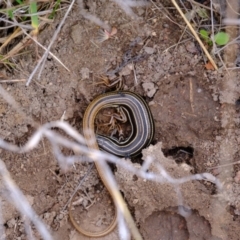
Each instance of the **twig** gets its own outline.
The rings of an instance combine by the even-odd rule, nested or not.
[[[206,169],[210,170],[222,167],[231,166],[237,164],[239,164],[240,162],[240,161],[235,161],[237,162],[227,163],[229,164],[224,164],[213,167],[208,168]]]
[[[80,188],[83,183],[89,175],[94,165],[95,164],[90,164],[90,165],[86,173],[82,179],[80,180],[78,185],[67,202],[63,208],[62,209],[63,212],[67,207],[71,201],[72,199]]]
[[[179,44],[179,43],[181,40],[183,36],[187,29],[187,26],[186,26],[183,31],[174,49],[174,53],[176,49]]]
[[[27,80],[25,79],[13,79],[9,80],[0,80],[0,83],[9,83],[20,82],[24,82]]]
[[[211,8],[200,3],[193,0],[186,0],[189,1],[191,4],[196,5],[203,8],[210,10],[211,10]],[[213,11],[217,12],[217,11],[213,9]]]
[[[49,45],[41,59],[40,59],[38,63],[31,74],[30,75],[26,84],[26,86],[28,86],[32,80],[33,77],[37,71],[41,64],[42,64],[42,66],[38,75],[38,80],[40,77],[41,73],[43,69],[44,64],[48,55],[50,51],[50,49],[53,44],[65,21],[75,2],[75,0],[72,0],[71,5],[70,3],[69,7],[60,23],[59,24],[49,44]]]
[[[138,84],[138,80],[136,75],[136,71],[133,61],[132,63],[133,71],[134,74],[135,86],[139,85]]]
[[[208,52],[201,40],[189,22],[182,11],[179,7],[176,1],[175,0],[171,0],[173,4],[176,8],[182,17],[192,33],[200,45],[206,55],[213,66],[216,70],[218,69],[214,61]]]
[[[167,52],[168,50],[174,47],[175,47],[180,44],[188,41],[192,39],[189,38],[187,39],[186,39],[171,46],[164,50],[163,53]]]
[[[50,234],[46,227],[39,219],[29,203],[28,202],[26,198],[11,178],[9,173],[3,161],[1,159],[0,161],[0,174],[6,188],[11,194],[8,195],[8,197],[18,210],[23,216],[27,216],[34,224],[41,235],[45,240],[51,240],[53,239]]]
[[[190,102],[191,107],[192,111],[192,113],[194,113],[194,109],[193,96],[193,87],[192,80],[190,77],[189,82],[189,88]]]

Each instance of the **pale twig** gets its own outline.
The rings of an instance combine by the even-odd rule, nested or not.
[[[117,188],[117,184],[111,171],[107,165],[106,161],[116,164],[121,167],[134,174],[147,180],[154,181],[161,183],[169,183],[177,186],[186,182],[194,180],[206,180],[215,183],[219,189],[221,187],[221,183],[215,177],[208,173],[196,174],[176,179],[171,177],[160,164],[158,165],[159,173],[143,171],[137,168],[133,165],[110,154],[93,149],[89,149],[85,146],[83,137],[68,124],[66,122],[58,121],[56,122],[48,123],[39,128],[28,141],[24,146],[20,147],[17,146],[0,139],[0,147],[12,151],[22,153],[27,152],[38,146],[41,139],[45,137],[49,140],[52,146],[54,154],[60,165],[71,166],[75,161],[82,162],[97,161],[105,171],[105,175],[107,180],[110,184],[111,189],[114,194],[114,201],[119,211],[123,216],[136,239],[141,239],[130,215],[129,211],[126,211],[126,206]],[[80,153],[88,157],[84,159],[79,156],[64,156],[61,151],[62,146],[72,150],[77,153]],[[60,128],[65,131],[68,135],[74,139],[73,141],[58,134],[53,128]],[[128,230],[121,229],[123,232]]]
[[[163,53],[167,52],[168,50],[179,45],[179,44],[192,40],[189,38],[187,39],[186,39],[171,46],[164,50]]]
[[[210,4],[211,10],[211,37],[210,37],[212,41],[213,46],[212,50],[213,49],[212,51],[214,52],[216,48],[216,44],[214,38],[214,27],[213,23],[214,25],[213,12],[213,4],[211,0]]]
[[[135,85],[136,87],[138,85],[138,81],[136,73],[136,71],[133,61],[132,63],[133,71],[134,75]]]
[[[209,170],[210,170],[223,167],[231,166],[237,164],[239,164],[240,162],[240,161],[236,161],[231,163],[219,165],[214,167],[206,168]]]
[[[5,23],[13,24],[9,26],[14,27],[16,27],[17,26],[24,29],[33,30],[33,27],[31,25],[27,25],[21,24],[17,22],[13,22],[1,17],[0,16],[0,21],[7,22]]]
[[[63,160],[67,162],[71,165],[75,162],[91,162],[93,158],[95,162],[96,161],[108,161],[117,164],[122,167],[125,168],[132,173],[146,179],[151,180],[157,181],[163,183],[170,181],[170,183],[181,184],[190,180],[195,180],[204,179],[213,182],[218,185],[217,179],[213,180],[213,178],[207,173],[197,174],[177,179],[172,178],[170,179],[164,180],[163,175],[160,178],[158,174],[150,172],[144,172],[140,169],[137,169],[132,165],[112,155],[98,150],[90,149],[86,147],[84,138],[74,129],[67,123],[60,121],[53,122],[47,123],[40,127],[27,142],[24,146],[20,147],[17,146],[0,139],[0,147],[10,151],[21,153],[27,152],[37,147],[41,139],[45,137],[49,140],[51,144],[54,143],[54,147],[59,146],[65,147],[71,149],[75,152],[88,156],[89,157],[83,159],[78,156],[66,156],[62,155],[59,148],[55,155],[57,159]],[[74,142],[58,134],[55,130],[50,130],[54,128],[59,128],[66,132],[68,135],[74,139]]]
[[[175,51],[177,47],[181,41],[183,36],[185,33],[187,29],[187,26],[186,26],[183,31],[175,47],[173,51],[175,52]]]
[[[8,80],[0,80],[0,83],[9,83],[20,82],[24,82],[27,80],[25,79],[12,79]]]
[[[69,68],[64,65],[61,60],[50,51],[49,50],[49,55],[50,55],[61,65],[68,71],[70,72]],[[47,51],[47,48],[45,47],[34,38],[26,32],[24,33],[39,46],[46,51]]]
[[[75,2],[75,0],[72,0],[71,4],[70,4],[68,9],[65,14],[63,18],[59,24],[50,42],[48,47],[47,48],[45,52],[41,58],[38,62],[38,63],[35,67],[33,71],[30,75],[26,84],[27,87],[30,83],[33,77],[37,71],[41,64],[42,64],[42,66],[40,70],[38,75],[38,79],[39,79],[45,63],[47,57],[50,52],[50,49],[59,33],[63,25]]]
[[[4,224],[3,213],[2,208],[3,204],[2,206],[2,200],[0,197],[0,238],[1,240],[5,240],[6,239],[5,237],[6,235],[5,236]]]
[[[38,16],[45,15],[51,13],[52,13],[53,9],[48,9],[48,10],[36,12],[37,13],[26,14],[28,13],[14,13],[15,18],[16,16],[21,17],[27,17]]]
[[[218,56],[224,68],[229,76],[230,76],[230,72],[229,72],[227,67],[226,66],[226,65],[221,56],[220,53],[217,53]]]
[[[162,12],[162,10],[165,10],[164,15],[167,19],[176,25],[181,29],[185,29],[185,26],[183,26],[178,23],[169,17],[168,15],[170,15],[170,14],[166,8],[161,4],[162,8],[159,7],[151,0],[151,2],[158,10]],[[188,34],[193,37],[191,33],[187,31]]]
[[[236,70],[240,69],[240,67],[229,67],[226,69],[231,70]]]
[[[189,89],[190,103],[192,111],[193,114],[194,112],[194,104],[193,89],[192,78],[189,78]]]
[[[12,50],[8,52],[9,53],[0,60],[3,61],[7,59],[13,55],[15,55],[15,52],[17,52],[21,50],[21,49],[24,45],[29,39],[33,40],[35,43],[45,50],[48,50],[34,38],[32,37],[33,33],[33,30],[29,35],[24,29],[20,29],[27,35],[27,38],[25,38],[15,46]],[[53,53],[49,52],[50,55],[56,60],[68,71],[70,71]],[[20,30],[18,33],[16,33],[14,37],[16,37],[21,34],[22,34]],[[5,44],[6,46],[6,41],[1,47],[0,49],[2,49]],[[44,25],[40,24],[39,28],[40,28]],[[16,22],[15,18],[14,21]]]
[[[237,19],[225,18],[223,21],[224,24],[229,25],[240,25],[240,19]]]
[[[213,59],[205,47],[198,35],[193,28],[190,23],[187,19],[175,0],[171,0],[173,4],[176,8],[182,17],[192,33],[200,45],[206,55],[213,66],[216,70],[218,69]]]
[[[66,210],[67,207],[70,203],[72,199],[80,188],[83,183],[89,175],[94,165],[92,164],[91,164],[88,169],[86,173],[82,179],[80,180],[78,185],[67,202],[63,208],[62,207],[62,211]]]
[[[235,10],[229,2],[229,0],[226,0],[227,3],[229,7],[236,15],[240,15],[240,13]]]
[[[6,188],[9,193],[7,196],[8,200],[10,200],[18,210],[23,216],[27,216],[34,224],[44,240],[51,240],[53,239],[50,234],[46,227],[39,219],[39,218],[32,208],[30,204],[28,202],[26,198],[14,182],[11,177],[3,161],[1,159],[0,161],[0,174],[2,178],[4,184]]]
[[[211,8],[207,6],[193,0],[186,0],[188,1],[193,5],[195,5],[206,9],[211,10]],[[212,10],[216,12],[218,11],[214,10]]]

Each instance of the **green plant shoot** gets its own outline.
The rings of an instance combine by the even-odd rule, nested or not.
[[[30,14],[34,14],[31,17],[31,24],[34,29],[35,34],[37,34],[38,33],[39,21],[37,13],[37,2],[30,2],[30,9],[29,7]]]

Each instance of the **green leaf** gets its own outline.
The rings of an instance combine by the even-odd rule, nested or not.
[[[55,15],[56,10],[58,9],[61,2],[61,0],[57,0],[56,4],[54,5],[53,10],[49,17],[49,19],[53,19]]]
[[[20,0],[17,0],[15,1],[19,4],[20,4],[24,3]]]
[[[36,33],[38,33],[38,25],[39,27],[38,15],[36,15],[37,13],[37,3],[35,2],[30,2],[30,6],[29,10],[30,14],[35,14],[31,16],[31,20],[32,26],[35,30]]]
[[[229,35],[227,33],[223,32],[218,32],[218,33],[214,35],[214,40],[216,43],[217,44],[221,46],[222,45],[224,45],[228,43],[229,39]]]
[[[208,41],[209,39],[209,33],[204,29],[202,29],[199,31],[200,35],[203,39]]]
[[[13,10],[8,10],[8,15],[10,19],[13,19]]]

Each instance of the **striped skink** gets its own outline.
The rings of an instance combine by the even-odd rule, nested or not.
[[[148,146],[152,140],[154,135],[154,122],[149,107],[141,96],[129,91],[116,91],[103,94],[95,98],[86,109],[83,120],[83,132],[87,142],[88,147],[94,149],[98,149],[100,148],[108,152],[121,157],[126,157],[135,156],[140,153],[143,148]],[[88,131],[94,131],[94,121],[99,111],[104,108],[113,106],[121,106],[127,113],[131,117],[130,122],[133,129],[132,130],[133,134],[125,141],[123,143],[115,141],[109,137],[98,135],[96,137]],[[88,232],[80,227],[73,218],[70,210],[70,219],[75,228],[81,233],[90,237],[100,237],[108,234],[114,229],[117,223],[117,216],[115,211],[115,216],[111,224],[104,231],[96,233]],[[99,164],[95,161],[96,168],[103,183],[108,190],[113,199],[114,195],[105,177],[104,171]]]

